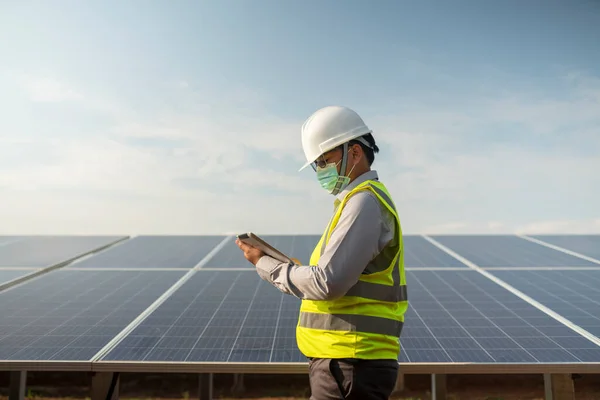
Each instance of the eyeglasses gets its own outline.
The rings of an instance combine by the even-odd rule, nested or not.
[[[334,161],[330,159],[325,159],[328,158],[332,158],[336,151],[342,148],[340,147],[333,149],[326,153],[320,156],[318,159],[311,163],[311,166],[315,172],[317,168],[323,168],[332,163],[339,164],[340,161],[341,163],[341,159],[337,161]]]
[[[316,172],[317,167],[320,168],[324,168],[329,163],[325,160],[321,159],[314,161],[311,165],[314,171],[315,170]]]
[[[333,162],[336,166],[343,160],[333,161],[329,160],[329,161],[321,159],[317,160],[310,164],[315,172],[318,168],[325,168],[328,164],[332,164]]]

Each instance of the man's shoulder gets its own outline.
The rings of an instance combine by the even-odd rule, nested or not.
[[[386,206],[373,191],[367,189],[365,190],[359,190],[353,193],[348,199],[342,212],[351,220],[369,221],[370,224],[375,224],[380,226],[382,230],[382,236],[381,243],[386,243],[390,241],[395,233],[396,229],[395,217]]]
[[[379,195],[382,195],[384,199],[388,199],[393,201],[392,197],[387,188],[385,184],[378,179],[371,179],[363,182],[361,185],[362,187],[358,190],[356,190],[356,194],[363,194],[368,195],[379,201],[379,198],[375,194],[376,191]]]
[[[346,202],[346,207],[351,207],[359,209],[364,209],[362,208],[371,209],[378,206],[379,201],[375,194],[368,190],[359,190],[350,194]]]
[[[345,208],[346,208],[350,211],[358,213],[366,213],[377,214],[385,216],[389,211],[372,190],[364,189],[366,190],[359,190],[351,194],[347,200]]]

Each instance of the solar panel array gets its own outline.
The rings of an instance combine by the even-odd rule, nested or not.
[[[102,236],[34,236],[26,238],[20,237],[6,237],[6,239],[0,241],[0,268],[13,267],[46,267],[84,255],[94,250],[111,244],[123,238],[124,237]]]
[[[0,236],[0,288],[0,343],[0,369],[16,361],[55,362],[92,361],[102,363],[128,362],[136,364],[187,363],[272,365],[303,363],[307,360],[297,349],[295,335],[300,299],[284,294],[258,277],[253,266],[244,259],[231,236],[139,236],[134,238],[90,236]],[[404,256],[410,304],[402,336],[401,363],[449,364],[518,364],[541,367],[556,363],[578,365],[600,361],[600,235],[575,235],[522,237],[513,235],[406,235]],[[307,264],[319,235],[266,236],[262,237],[288,255]],[[15,279],[30,278],[8,287]]]
[[[126,236],[37,236],[0,236],[0,290],[13,282],[30,276],[34,276],[41,271],[58,267],[65,263],[81,258],[125,240]]]

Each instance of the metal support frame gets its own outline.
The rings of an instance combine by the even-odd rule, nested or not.
[[[400,372],[398,372],[397,378],[394,389],[392,393],[395,395],[401,393],[405,390],[405,386],[404,373]]]
[[[103,372],[97,372],[92,374],[91,391],[91,400],[119,400],[119,386],[120,380],[119,373]]]
[[[9,400],[25,400],[26,383],[27,371],[10,371],[10,377]]]
[[[571,374],[544,374],[544,382],[545,400],[574,400],[575,398],[573,378]]]
[[[447,380],[445,374],[432,374],[431,379],[431,388],[432,400],[447,400]]]
[[[203,373],[199,375],[199,388],[198,390],[199,400],[213,400],[213,373]]]
[[[241,394],[245,390],[243,376],[244,378],[244,373],[234,373],[233,376],[232,394]]]
[[[574,379],[578,378],[576,374],[564,372],[559,369],[555,372],[548,372],[542,373],[544,382],[544,400],[575,400]],[[112,372],[108,370],[92,371],[91,386],[91,400],[119,400],[120,372]],[[9,400],[24,400],[26,396],[27,365],[21,364],[19,368],[9,369],[10,379]],[[447,373],[438,374],[434,372],[431,376],[431,400],[447,400]],[[213,372],[199,372],[198,396],[200,400],[213,400]],[[243,372],[234,372],[232,391],[239,393],[244,391]],[[395,394],[401,392],[405,389],[405,377],[406,371],[399,372],[394,390]],[[42,371],[61,371],[76,370],[83,371],[83,368],[77,369],[51,369],[36,369]],[[145,372],[153,372],[152,368]]]

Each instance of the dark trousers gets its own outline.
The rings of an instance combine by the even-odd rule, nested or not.
[[[368,360],[346,359],[319,359],[315,358],[309,360],[309,376],[311,392],[310,400],[388,400],[395,387],[398,374],[398,362],[393,360]]]

